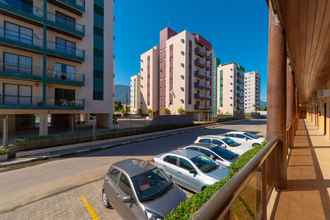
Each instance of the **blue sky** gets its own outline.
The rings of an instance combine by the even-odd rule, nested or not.
[[[150,0],[115,0],[115,14],[116,18],[115,25],[115,75],[116,73],[115,83],[128,85],[130,76],[139,72],[139,57],[141,53],[149,49],[159,42],[159,31],[167,25],[178,31],[184,30],[199,33],[212,43],[216,53],[223,63],[234,61],[240,63],[248,70],[256,70],[260,72],[261,76],[261,99],[266,100],[267,64],[267,43],[268,29],[267,8],[266,1],[262,0]]]

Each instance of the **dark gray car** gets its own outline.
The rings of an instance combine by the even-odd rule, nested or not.
[[[102,200],[105,207],[113,207],[123,219],[132,220],[132,219],[155,220],[162,220],[165,215],[169,213],[172,209],[176,208],[178,204],[186,199],[185,193],[178,187],[160,170],[150,163],[146,161],[135,159],[128,159],[116,163],[111,166],[105,177],[102,193]]]

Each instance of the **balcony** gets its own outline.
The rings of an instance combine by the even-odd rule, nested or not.
[[[85,77],[83,74],[77,73],[71,73],[57,72],[54,70],[48,72],[47,81],[50,84],[59,84],[73,86],[78,86],[80,87],[85,85]]]
[[[195,93],[194,96],[195,99],[207,100],[211,100],[211,97],[208,95],[203,95],[199,93]]]
[[[71,12],[75,13],[79,15],[82,15],[85,11],[85,0],[47,0],[50,2],[57,5],[58,6],[71,11]]]
[[[194,73],[195,77],[202,79],[204,79],[206,76],[202,74],[199,70],[196,70]]]
[[[203,84],[196,82],[195,81],[194,86],[195,88],[199,89],[210,90],[210,85],[208,84]]]
[[[40,8],[33,7],[32,5],[23,3],[18,4],[16,1],[8,0],[2,0],[4,1],[0,1],[0,12],[11,16],[17,17],[26,21],[33,22],[33,23],[42,24],[43,22],[43,10]]]
[[[196,59],[195,60],[195,65],[199,67],[200,68],[205,68],[205,64],[201,62],[202,61],[198,58]]]
[[[36,81],[41,81],[42,79],[42,68],[39,68],[25,65],[15,65],[0,63],[0,77],[3,78],[7,78],[19,80]]]
[[[203,58],[204,58],[206,54],[205,50],[201,49],[200,47],[196,47],[195,50],[195,54]]]
[[[31,52],[42,53],[43,53],[43,38],[36,35],[31,36],[16,32],[16,31],[9,30],[5,30],[5,28],[0,26],[0,43],[1,45],[10,47],[18,49],[26,50]]]
[[[4,95],[0,95],[0,109],[44,109],[65,110],[83,110],[85,106],[85,104],[84,100],[68,100],[49,98],[46,99],[46,103],[43,102],[43,98],[41,97],[26,96]]]
[[[203,106],[196,104],[195,103],[194,108],[195,110],[208,111],[212,108],[211,107]]]
[[[85,51],[77,48],[75,47],[63,47],[63,46],[52,41],[48,41],[47,47],[47,51],[48,55],[52,56],[66,59],[77,62],[82,63],[85,59]]]
[[[51,12],[48,12],[47,16],[47,20],[46,22],[48,27],[54,30],[67,34],[71,35],[72,37],[76,37],[80,39],[84,37],[85,33],[85,26],[75,22],[69,22],[62,19],[57,19],[55,14]]]

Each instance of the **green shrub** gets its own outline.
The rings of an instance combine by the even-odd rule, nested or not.
[[[0,147],[0,155],[4,155],[8,153],[8,149],[4,148],[5,147]]]
[[[257,146],[243,154],[238,160],[233,163],[229,168],[230,171],[228,176],[213,185],[207,187],[201,192],[194,195],[183,202],[175,209],[166,216],[164,220],[190,220],[193,214],[197,211],[218,191],[228,182],[229,182],[231,178],[255,156],[265,145],[265,143]]]

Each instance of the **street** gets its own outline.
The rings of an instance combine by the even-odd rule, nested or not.
[[[16,170],[0,173],[0,220],[55,219],[121,219],[114,210],[105,209],[102,205],[100,197],[102,182],[102,178],[106,171],[112,163],[127,158],[133,158],[151,159],[156,155],[190,144],[200,135],[211,134],[218,134],[234,130],[241,130],[259,133],[265,136],[266,128],[266,120],[244,120],[214,125],[203,128],[192,128],[185,132],[185,133],[134,144],[130,144],[107,150],[95,152],[90,154],[84,154],[73,157],[56,160]]]

